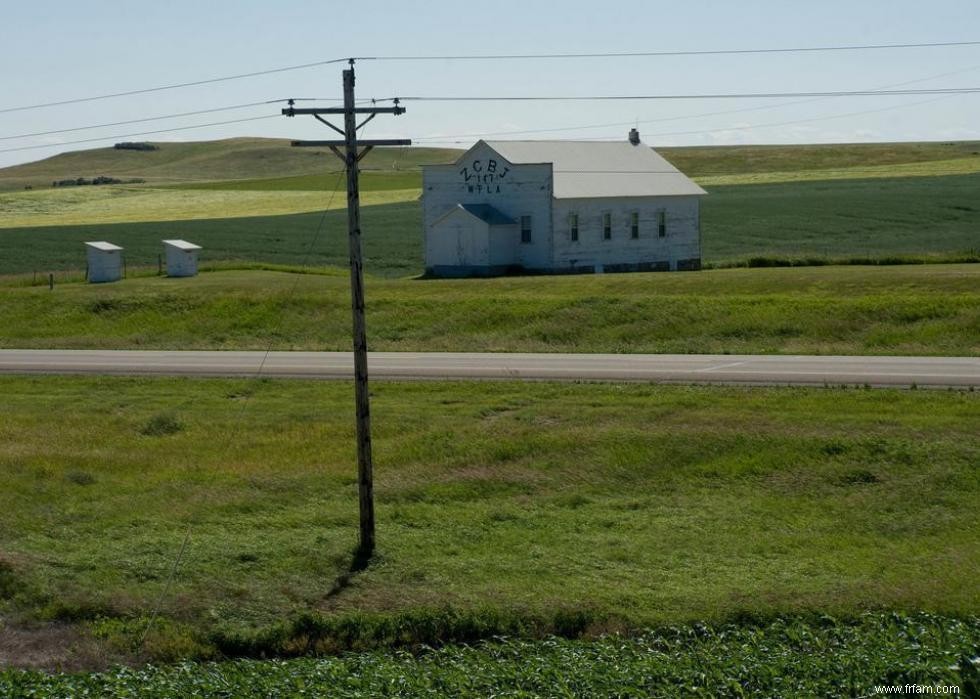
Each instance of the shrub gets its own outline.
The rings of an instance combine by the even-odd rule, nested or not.
[[[183,424],[171,413],[158,413],[149,419],[141,430],[141,434],[148,436],[164,436],[176,433],[183,429]]]

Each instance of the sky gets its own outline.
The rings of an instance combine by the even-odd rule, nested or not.
[[[208,140],[235,136],[330,139],[334,133],[309,117],[278,117],[281,102],[210,114],[38,136],[30,134],[292,97],[340,98],[342,64],[323,65],[264,76],[55,107],[16,108],[354,56],[456,55],[686,51],[969,41],[980,41],[980,3],[975,0],[724,0],[624,2],[508,0],[395,2],[209,0],[127,1],[3,0],[0,27],[0,167],[49,157],[63,151],[106,146],[121,140]],[[957,95],[589,102],[406,102],[406,115],[377,117],[364,131],[367,138],[412,138],[417,144],[467,147],[483,134],[501,138],[623,139],[632,125],[651,146],[787,143],[980,140],[980,94]],[[980,86],[980,45],[955,47],[741,55],[515,60],[358,60],[357,98],[412,96],[683,94],[822,91]],[[267,119],[141,136],[142,132],[262,116]],[[97,138],[97,142],[70,145],[67,141]]]

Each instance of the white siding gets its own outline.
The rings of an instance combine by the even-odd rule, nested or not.
[[[122,276],[122,249],[106,250],[99,249],[89,246],[87,250],[87,280],[92,283],[111,282],[120,280]]]
[[[640,197],[618,198],[561,199],[554,201],[555,241],[552,265],[556,269],[585,266],[668,262],[671,269],[676,269],[678,260],[700,259],[699,202],[697,196],[684,197]],[[577,242],[571,241],[568,221],[570,212],[578,215],[579,238]],[[612,225],[612,240],[603,239],[603,213],[611,213]],[[639,214],[639,239],[631,238],[631,215],[634,211]],[[666,211],[666,237],[658,237],[658,217],[660,211]]]
[[[516,243],[514,259],[506,261],[501,260],[502,252],[494,255],[494,264],[516,264],[531,268],[548,268],[551,258],[551,222],[552,176],[550,163],[512,165],[482,142],[467,153],[454,165],[427,166],[423,171],[423,226],[426,242],[426,266],[430,268],[433,251],[432,229],[436,220],[458,204],[489,204],[517,222],[522,215],[530,215],[533,221],[532,242],[528,244]],[[500,230],[500,235],[506,240],[511,234]],[[492,235],[497,237],[499,227],[495,226]]]
[[[490,258],[489,241],[489,226],[483,221],[459,208],[435,222],[427,236],[426,259],[426,268],[446,266],[475,267],[488,267]]]
[[[166,253],[167,273],[169,277],[184,277],[196,275],[198,270],[198,253],[202,247],[181,239],[166,239],[162,241]]]
[[[181,277],[194,276],[198,273],[197,255],[197,251],[187,251],[178,249],[171,246],[166,246],[166,255],[167,275],[171,277]]]
[[[424,167],[422,199],[426,268],[457,266],[456,273],[465,274],[468,267],[483,267],[496,274],[515,267],[527,270],[566,270],[574,268],[601,268],[607,271],[655,269],[692,269],[700,266],[699,197],[704,191],[648,148],[624,144],[545,142],[479,142],[452,164]],[[486,225],[486,254],[470,252],[470,242],[446,249],[448,239],[461,240],[462,229],[450,234],[440,231],[447,225],[440,220],[457,206],[486,205],[503,215],[485,215],[483,208],[473,216]],[[578,241],[570,240],[569,213],[578,214]],[[530,242],[522,241],[521,218],[531,217]],[[603,238],[603,218],[607,213],[611,219],[611,239]],[[666,216],[666,236],[660,237],[658,228],[661,212]],[[638,220],[639,235],[632,238],[631,224],[634,213]],[[518,225],[499,225],[510,219]],[[446,219],[459,220],[455,213]]]

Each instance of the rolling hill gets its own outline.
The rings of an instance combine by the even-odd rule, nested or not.
[[[235,138],[215,141],[157,143],[159,150],[141,151],[104,148],[76,151],[0,170],[0,190],[19,190],[29,185],[35,188],[49,186],[53,180],[104,175],[121,179],[140,178],[152,185],[187,183],[220,183],[224,189],[322,189],[322,178],[309,177],[339,170],[340,163],[328,150],[291,148],[287,139]],[[980,171],[980,142],[929,142],[911,143],[716,146],[704,147],[662,147],[657,150],[685,173],[704,182],[719,184],[797,179],[835,179],[851,177],[966,173]],[[364,159],[361,167],[366,171],[397,173],[417,173],[422,164],[451,162],[462,152],[458,149],[410,147],[406,148],[378,148]],[[244,183],[251,180],[262,180],[253,184]]]
[[[328,149],[292,148],[288,139],[234,138],[216,141],[155,143],[160,149],[152,151],[118,150],[112,147],[68,152],[38,161],[0,169],[0,190],[17,190],[29,185],[35,188],[49,186],[53,180],[104,175],[121,179],[139,178],[156,185],[189,182],[281,177],[285,174],[308,175],[339,170],[341,163]],[[378,148],[362,160],[362,168],[367,171],[417,171],[422,163],[441,163],[453,160],[459,151],[448,149],[420,148]]]

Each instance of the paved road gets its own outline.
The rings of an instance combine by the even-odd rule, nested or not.
[[[582,380],[819,385],[830,384],[851,384],[879,386],[980,386],[980,357],[868,357],[844,356],[719,355],[518,354],[496,353],[403,353],[371,352],[368,365],[373,378],[398,379],[479,379]],[[314,352],[165,351],[57,350],[0,350],[0,373],[209,376],[255,376],[307,378],[352,378],[351,353]]]

